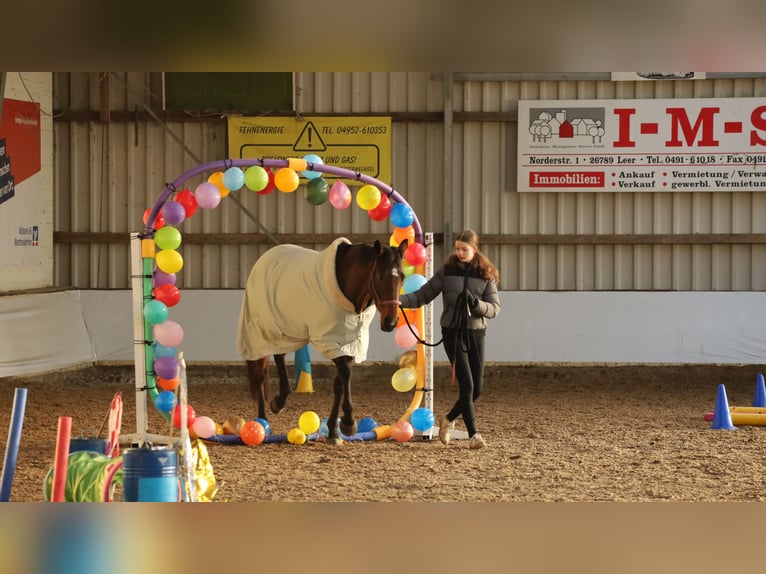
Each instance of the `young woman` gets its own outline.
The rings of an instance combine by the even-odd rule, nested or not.
[[[418,290],[408,294],[399,295],[402,308],[417,308],[430,302],[442,293],[443,310],[440,320],[445,350],[452,365],[459,389],[458,399],[449,411],[439,417],[439,438],[444,444],[448,444],[457,416],[462,416],[469,438],[469,449],[481,449],[487,444],[476,429],[474,402],[481,394],[483,383],[486,320],[496,317],[501,309],[497,288],[499,277],[498,269],[479,249],[479,237],[472,229],[460,232],[455,241],[455,252],[450,254],[443,266]]]

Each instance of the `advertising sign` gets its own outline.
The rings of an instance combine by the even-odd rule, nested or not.
[[[744,191],[766,191],[766,98],[701,99],[519,101],[518,141],[518,192],[598,191],[603,192],[710,191],[721,192]]]

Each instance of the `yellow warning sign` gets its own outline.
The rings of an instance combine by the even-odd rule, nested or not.
[[[314,154],[320,157],[325,164],[337,166],[390,183],[391,177],[391,118],[362,116],[330,117],[307,116],[302,118],[268,117],[228,117],[228,140],[229,158],[284,159]]]

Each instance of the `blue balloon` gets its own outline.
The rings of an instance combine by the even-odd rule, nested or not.
[[[359,432],[368,432],[373,430],[379,425],[373,418],[369,417],[363,417],[358,421],[357,430]]]
[[[177,401],[175,394],[171,391],[161,391],[157,396],[154,401],[156,409],[162,412],[167,413],[171,412],[176,405]]]
[[[423,407],[421,407],[414,410],[411,415],[411,425],[417,430],[423,432],[427,431],[433,427],[435,421],[434,416],[432,411]]]
[[[154,341],[153,346],[154,358],[165,357],[176,357],[177,353],[176,347],[168,347],[160,344]]]
[[[325,438],[329,436],[328,417],[321,419],[319,432]],[[336,430],[340,433],[339,426],[340,428],[340,418],[339,418],[336,425]]]
[[[245,183],[245,173],[238,167],[230,167],[224,172],[222,180],[224,186],[231,191],[236,191],[242,188]]]
[[[302,158],[308,162],[317,165],[323,165],[323,161],[322,158],[315,154],[308,154]],[[302,176],[308,179],[314,179],[319,177],[323,174],[318,171],[306,170],[301,172]]]
[[[391,222],[395,227],[404,228],[408,227],[414,223],[414,212],[411,207],[403,203],[394,203],[389,216]]]
[[[261,418],[255,418],[253,420],[261,424],[263,427],[265,431],[265,436],[269,436],[271,431],[270,424],[265,419]]]
[[[423,275],[415,273],[413,273],[406,277],[403,283],[403,289],[405,294],[411,293],[416,291],[422,287],[427,281]]]

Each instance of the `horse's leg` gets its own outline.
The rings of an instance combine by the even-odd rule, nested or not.
[[[268,356],[257,360],[247,360],[246,362],[249,385],[252,398],[258,403],[258,417],[267,420],[265,405],[271,394],[269,377],[268,372]]]
[[[279,377],[279,394],[271,400],[270,406],[273,413],[278,414],[284,409],[287,398],[292,391],[289,383],[285,361],[285,354],[275,354],[274,359],[277,369]]]
[[[343,356],[333,360],[336,366],[337,374],[334,384],[334,396],[333,407],[331,413],[331,418],[334,425],[342,405],[343,415],[340,421],[340,429],[343,434],[347,436],[353,436],[357,431],[357,425],[353,418],[353,407],[350,394],[351,362],[352,358],[348,356]],[[330,421],[327,422],[329,427]]]

